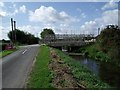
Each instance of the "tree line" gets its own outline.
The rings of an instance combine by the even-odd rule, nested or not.
[[[38,44],[39,40],[39,38],[34,36],[33,34],[22,31],[18,29],[17,29],[13,31],[10,31],[8,34],[9,39],[12,41],[12,42],[22,44]]]

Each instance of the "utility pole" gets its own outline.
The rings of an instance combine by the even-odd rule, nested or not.
[[[15,33],[14,36],[15,34],[14,38],[16,43],[16,21],[14,21],[14,30]]]
[[[99,36],[100,29],[99,27],[98,30],[98,34]]]
[[[13,27],[13,18],[11,18],[11,22],[12,34],[12,39],[11,39],[14,44],[14,38]]]
[[[72,28],[71,30],[71,36],[72,34]]]

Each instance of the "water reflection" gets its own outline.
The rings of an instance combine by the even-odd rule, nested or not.
[[[80,61],[81,63],[85,65],[93,72],[97,75],[99,74],[99,70],[98,72],[99,68],[99,64],[98,66],[97,62],[94,61],[94,62],[91,60],[87,58],[85,58],[85,59]]]
[[[76,60],[79,60],[81,64],[85,65],[86,66],[95,74],[101,78],[101,80],[102,80],[107,83],[111,85],[111,86],[120,87],[120,68],[118,67],[112,63],[99,62],[89,58],[82,56],[70,56]]]

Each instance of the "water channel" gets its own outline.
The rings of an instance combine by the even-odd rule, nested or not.
[[[99,62],[90,58],[83,56],[69,55],[76,60],[77,60],[81,63],[79,64],[82,64],[89,68],[90,72],[91,71],[99,77],[100,77],[100,79],[104,82],[105,82],[114,87],[120,87],[120,68],[119,68],[115,65],[112,63],[100,62],[99,60]]]

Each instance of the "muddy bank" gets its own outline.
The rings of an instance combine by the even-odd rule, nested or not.
[[[74,77],[73,78],[72,72],[69,66],[66,64],[65,63],[57,54],[55,51],[56,50],[51,49],[50,54],[52,59],[49,63],[49,68],[53,71],[54,75],[52,82],[53,86],[53,87],[58,88],[79,88],[84,89],[84,86],[81,86]]]

